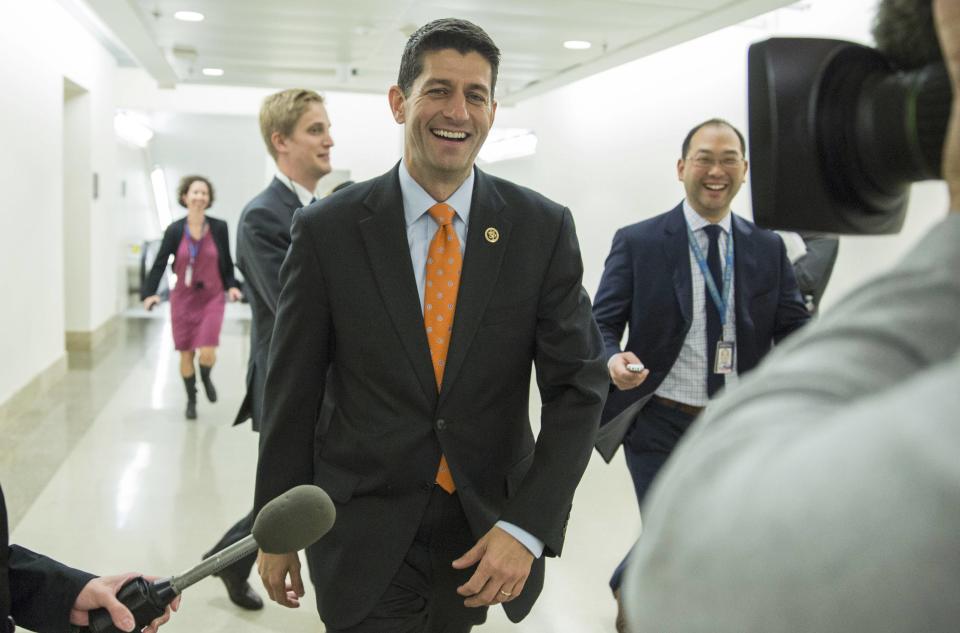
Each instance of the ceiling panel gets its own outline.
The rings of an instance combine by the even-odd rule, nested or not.
[[[164,58],[179,82],[284,88],[301,85],[321,90],[347,90],[383,93],[394,80],[403,46],[412,31],[434,18],[455,16],[472,20],[488,31],[503,53],[497,94],[500,101],[515,101],[758,14],[789,4],[788,0],[352,0],[345,2],[302,0],[60,0],[84,3],[111,28],[120,48],[136,35],[136,53],[130,56],[146,68],[162,65]],[[125,11],[140,18],[139,30],[149,34],[156,57],[148,64],[142,59],[151,55],[141,33],[129,33],[129,15],[117,17]],[[177,10],[201,11],[207,19],[195,24],[172,19]],[[588,40],[594,45],[589,50],[573,51],[562,48],[563,41],[571,39]],[[202,67],[223,67],[223,77],[207,77],[201,74]]]

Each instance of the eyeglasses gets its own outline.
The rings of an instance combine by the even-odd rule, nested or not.
[[[745,160],[740,157],[727,156],[719,159],[702,155],[699,155],[692,158],[688,158],[696,167],[704,169],[711,169],[714,165],[718,164],[725,169],[733,169],[739,167]]]

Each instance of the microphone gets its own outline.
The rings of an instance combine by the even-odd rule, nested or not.
[[[117,594],[118,599],[133,612],[138,631],[163,614],[167,606],[188,587],[208,576],[217,573],[242,558],[260,549],[267,553],[278,554],[293,552],[304,549],[318,540],[332,528],[336,513],[333,503],[325,491],[315,485],[299,485],[268,502],[257,515],[250,535],[205,559],[195,566],[179,575],[150,582],[141,577],[133,579],[123,586]],[[72,633],[122,633],[113,624],[108,611],[102,608],[89,613],[89,627],[73,627]]]

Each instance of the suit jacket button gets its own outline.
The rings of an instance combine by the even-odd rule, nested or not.
[[[443,419],[438,419],[436,422],[436,428],[439,432],[440,431],[444,430],[446,426],[446,421]]]

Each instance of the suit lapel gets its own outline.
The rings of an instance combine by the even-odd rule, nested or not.
[[[359,228],[385,309],[393,322],[400,340],[410,360],[418,379],[429,402],[434,403],[437,398],[436,382],[430,357],[408,244],[397,167],[379,178],[364,203],[372,214],[359,221]]]
[[[663,241],[664,253],[669,269],[673,270],[672,280],[675,296],[682,316],[684,320],[684,332],[688,329],[692,321],[692,278],[691,273],[688,237],[682,204],[674,209],[666,219],[665,231],[666,236]]]
[[[464,259],[450,348],[448,354],[440,401],[444,400],[462,367],[473,339],[482,320],[482,316],[494,290],[504,255],[509,244],[512,225],[501,213],[505,206],[505,202],[484,173],[477,168]],[[491,228],[499,232],[499,239],[493,242],[487,240],[486,231]]]
[[[270,184],[270,188],[273,193],[281,202],[284,206],[288,208],[291,214],[302,206],[298,197],[290,188],[285,185],[275,176]]]
[[[735,303],[734,308],[737,321],[736,327],[738,340],[743,340],[743,329],[753,323],[753,319],[747,312],[749,304],[750,280],[754,278],[757,267],[756,254],[754,250],[754,241],[750,238],[754,228],[748,223],[737,216],[731,213],[734,242],[734,297]]]

